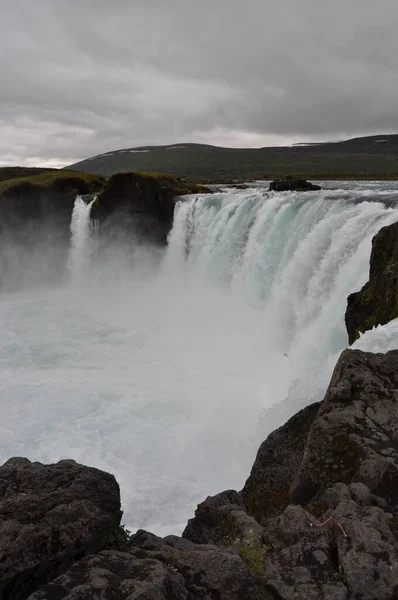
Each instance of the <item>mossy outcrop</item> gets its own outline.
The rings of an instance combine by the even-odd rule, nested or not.
[[[12,179],[18,179],[22,178],[35,176],[39,175],[43,173],[49,173],[52,171],[57,171],[57,169],[53,169],[37,167],[28,167],[12,166],[7,167],[0,167],[0,182]]]
[[[360,291],[352,294],[348,298],[348,303],[345,317],[345,321],[350,344],[359,338],[360,334],[380,324],[385,324],[398,317],[398,222],[392,225],[383,228],[373,237],[370,263],[369,280]]]
[[[98,192],[102,187],[105,180],[100,176],[70,171],[52,170],[29,176],[25,172],[21,176],[5,179],[0,182],[0,207],[1,225],[5,228],[15,225],[19,226],[31,221],[51,218],[60,223],[69,225],[75,199],[77,194],[81,195]]]
[[[168,234],[172,226],[175,203],[177,198],[182,195],[198,193],[209,193],[209,189],[199,184],[183,181],[176,177],[154,173],[130,172],[132,173],[119,173],[111,176],[98,196],[97,200],[92,209],[92,217],[102,222],[112,216],[116,222],[123,223],[124,229],[129,229],[144,240],[162,244],[166,242]]]

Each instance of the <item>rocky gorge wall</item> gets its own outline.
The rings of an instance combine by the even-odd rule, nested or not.
[[[112,176],[107,182],[103,177],[83,173],[53,170],[37,173],[27,169],[0,169],[0,289],[13,290],[23,288],[26,282],[34,286],[58,281],[66,266],[71,234],[70,229],[71,219],[77,195],[83,196],[86,202],[98,197],[92,208],[91,215],[101,226],[103,238],[120,241],[135,248],[137,244],[164,246],[173,221],[173,213],[176,200],[181,194],[210,191],[200,185],[184,182],[177,178],[153,174],[123,173]]]

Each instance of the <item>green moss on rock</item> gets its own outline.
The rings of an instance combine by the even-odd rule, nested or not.
[[[9,178],[0,182],[0,198],[8,196],[13,196],[33,190],[37,190],[53,188],[66,191],[72,194],[81,193],[92,193],[100,190],[105,182],[104,178],[100,176],[86,173],[80,173],[75,171],[47,170],[31,176],[24,176]]]

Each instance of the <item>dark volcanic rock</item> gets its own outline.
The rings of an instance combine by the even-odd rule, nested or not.
[[[83,560],[76,564],[64,575],[32,595],[28,600],[120,600],[274,600],[279,597],[271,591],[264,579],[254,576],[236,550],[219,548],[215,546],[196,545],[190,542],[174,536],[162,539],[144,531],[139,531],[132,539],[127,552],[108,551]]]
[[[119,525],[121,514],[119,488],[113,476],[93,468],[82,466],[71,460],[65,460],[53,465],[44,465],[21,458],[13,458],[0,467],[0,599],[5,600],[23,600],[39,586],[66,571],[75,560],[104,549],[107,539]]]
[[[268,191],[275,191],[279,192],[286,191],[314,191],[322,189],[319,185],[316,185],[303,179],[291,176],[281,179],[273,180],[270,184]]]
[[[229,490],[212,497],[208,497],[205,501],[199,504],[195,513],[195,518],[190,519],[183,533],[183,537],[189,540],[199,544],[217,543],[219,545],[229,546],[238,538],[244,538],[250,533],[258,543],[263,544],[267,543],[267,537],[263,527],[255,519],[246,512],[246,508],[241,495],[234,490]]]
[[[29,178],[25,178],[2,193],[0,199],[0,223],[1,229],[19,228],[24,224],[36,221],[50,220],[63,226],[68,234],[70,220],[75,200],[77,194],[86,194],[98,192],[101,188],[104,181],[102,177],[96,177],[89,180],[80,175],[65,177],[61,171],[60,174],[55,173],[52,182],[46,186],[31,182]]]
[[[51,171],[15,180],[5,181],[0,186],[0,289],[10,291],[29,285],[44,285],[59,281],[66,263],[70,237],[70,223],[76,195],[99,191],[104,180],[100,177],[76,173],[66,173],[62,171]],[[4,189],[5,183],[10,185]]]
[[[265,522],[266,518],[281,513],[291,501],[290,487],[292,480],[296,475],[301,463],[306,445],[308,434],[319,411],[320,403],[316,403],[305,408],[294,416],[283,426],[271,434],[260,447],[249,477],[242,492],[242,497],[250,513],[260,522]]]
[[[373,237],[370,263],[369,280],[360,291],[349,296],[345,319],[350,345],[358,338],[360,332],[364,332],[380,324],[385,324],[398,317],[398,222],[392,225],[383,228]]]
[[[211,191],[202,185],[184,182],[180,179],[172,176],[150,173],[132,173],[119,173],[110,177],[92,210],[92,217],[103,221],[111,216],[115,218],[114,222],[122,224],[124,229],[147,241],[164,244],[172,226],[175,203],[178,196],[191,193],[206,193]]]
[[[208,543],[226,544],[231,520],[226,515],[239,512],[256,519],[258,527],[252,527],[255,538],[273,546],[264,558],[264,570],[266,578],[284,600],[344,600],[393,600],[398,597],[398,527],[396,523],[398,510],[398,350],[383,355],[347,350],[340,356],[324,401],[306,408],[269,436],[260,448],[250,476],[240,494],[231,491],[206,500],[199,508],[184,533],[185,537]]]

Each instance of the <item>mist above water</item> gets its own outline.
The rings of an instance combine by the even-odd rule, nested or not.
[[[0,297],[0,461],[18,454],[49,463],[66,457],[113,472],[121,485],[125,523],[132,528],[144,527],[158,533],[180,532],[197,503],[208,495],[231,487],[240,488],[248,474],[259,444],[269,432],[304,405],[322,398],[337,357],[348,341],[343,323],[347,294],[360,288],[367,279],[371,238],[383,226],[398,220],[393,200],[397,193],[385,184],[303,194],[265,194],[261,187],[187,199],[178,205],[167,251],[136,245],[133,251],[113,237],[112,244],[93,232],[89,206],[77,198],[72,221],[67,271],[59,264],[60,278],[55,286],[21,286],[17,292],[4,291]],[[41,276],[46,253],[37,254],[37,278]],[[365,338],[371,348],[372,331]],[[377,347],[384,345],[378,332]]]

